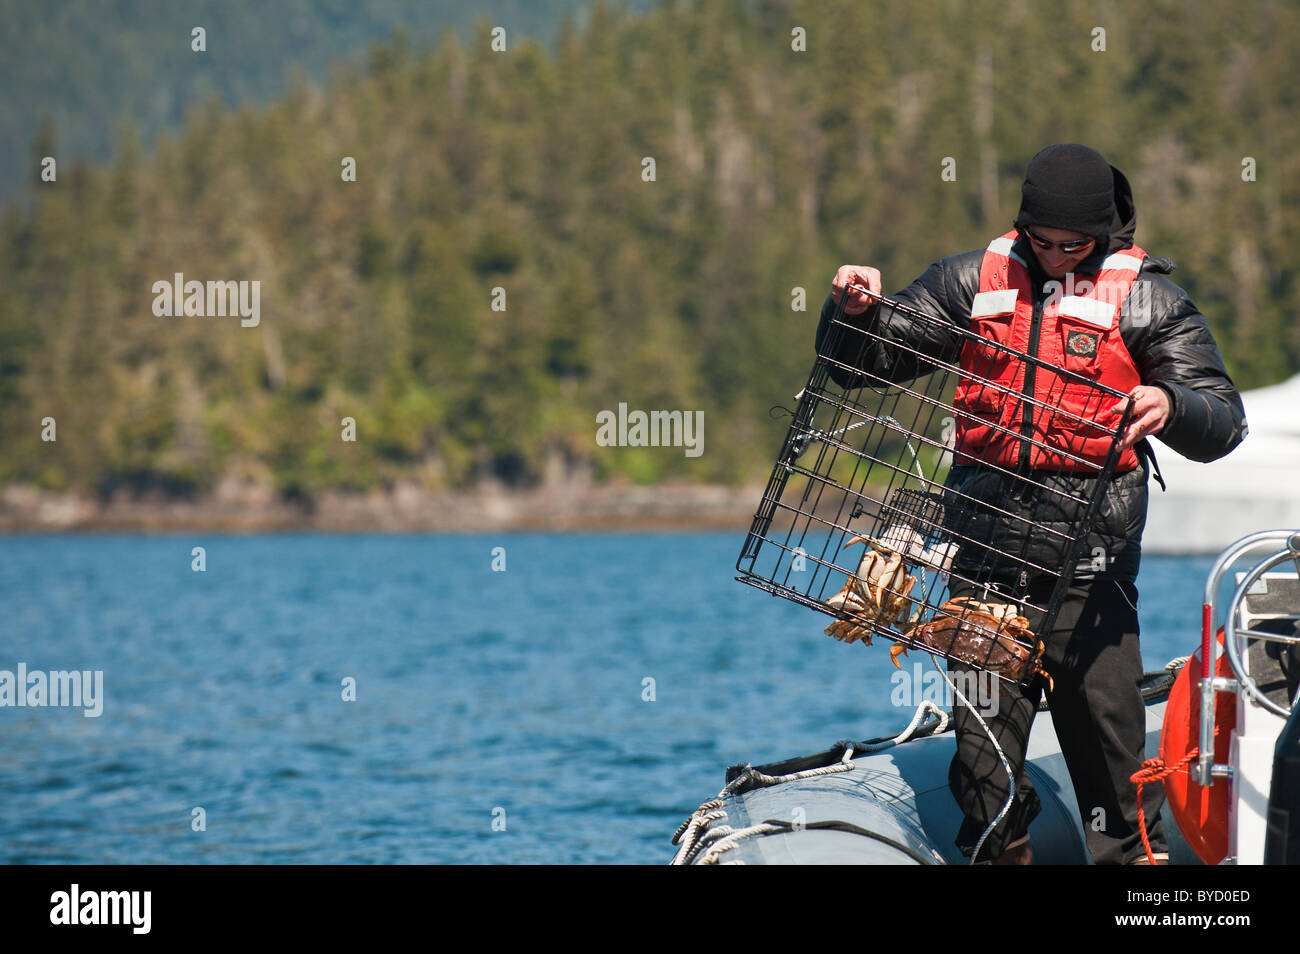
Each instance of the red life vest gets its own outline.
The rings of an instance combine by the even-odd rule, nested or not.
[[[1052,372],[1059,367],[1126,394],[1141,383],[1140,375],[1121,338],[1118,318],[1147,253],[1135,245],[1105,257],[1099,273],[1071,276],[1044,301],[1036,356],[1052,367],[1033,366],[970,339],[964,344],[959,359],[963,374],[955,393],[955,464],[988,463],[1015,470],[1024,450],[1030,469],[1087,473],[1101,469],[1110,448],[1112,436],[1095,425],[1115,430],[1126,402]],[[982,259],[979,290],[972,304],[970,331],[983,338],[1029,354],[1033,291],[1027,263],[1011,248],[1018,234],[1012,230],[991,242]],[[1139,464],[1131,447],[1122,453],[1115,472],[1130,471]],[[1032,407],[1031,433],[1045,448],[1022,439],[1026,407]],[[1031,374],[1033,402],[1026,400],[1026,374]]]

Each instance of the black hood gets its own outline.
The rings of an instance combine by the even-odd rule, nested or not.
[[[1106,254],[1133,246],[1136,227],[1136,209],[1130,185],[1125,175],[1116,166],[1110,165],[1114,178],[1114,193],[1116,213],[1112,222]]]
[[[1111,166],[1114,177],[1116,214],[1111,227],[1106,254],[1122,250],[1133,246],[1137,220],[1135,203],[1130,185],[1126,177],[1118,168]],[[1175,263],[1169,258],[1152,255],[1149,251],[1144,261],[1143,269],[1160,274],[1169,274],[1176,268]],[[1105,255],[1098,255],[1095,263],[1098,268]]]

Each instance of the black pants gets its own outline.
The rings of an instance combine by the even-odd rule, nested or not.
[[[1096,864],[1124,864],[1144,855],[1138,821],[1135,784],[1129,780],[1145,758],[1145,710],[1139,687],[1143,672],[1138,643],[1137,590],[1133,584],[1101,579],[1071,586],[1049,639],[1040,632],[1033,613],[1027,613],[1032,630],[1047,643],[1043,663],[1055,682],[1048,695],[1054,725],[1074,787],[1088,847]],[[1001,809],[1008,795],[1008,775],[990,740],[969,709],[959,703],[954,707],[958,750],[950,766],[949,785],[965,816],[955,843],[969,858],[984,830]],[[997,857],[1008,844],[1022,837],[1042,806],[1023,767],[1028,738],[1046,680],[1038,679],[1027,689],[998,681],[1001,694],[994,714],[979,710],[1001,746],[1017,779],[1016,794],[1009,812],[985,841],[977,861]],[[1167,845],[1157,814],[1165,798],[1162,785],[1146,785],[1142,795],[1152,851],[1167,851]],[[1043,606],[1048,594],[1031,590],[1028,599]],[[949,661],[951,673],[969,669],[962,663]],[[981,594],[954,590],[952,596]]]

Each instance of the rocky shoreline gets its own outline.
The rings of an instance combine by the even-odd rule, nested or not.
[[[602,485],[550,486],[521,491],[491,484],[464,491],[434,491],[411,484],[363,493],[328,492],[310,499],[286,499],[259,485],[226,483],[209,495],[192,499],[118,493],[105,501],[85,494],[52,492],[18,484],[0,490],[0,533],[192,531],[254,533],[285,531],[351,532],[431,532],[633,530],[747,530],[763,493],[763,484],[735,487],[708,485]]]

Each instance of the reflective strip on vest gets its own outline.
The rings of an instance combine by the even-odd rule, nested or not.
[[[1114,322],[1116,308],[1114,304],[1103,300],[1078,296],[1065,296],[1060,300],[1059,309],[1060,314],[1080,319],[1103,328],[1109,328]]]
[[[1102,264],[1102,270],[1126,270],[1136,272],[1140,270],[1142,262],[1141,258],[1117,252],[1106,257]]]
[[[988,251],[1001,255],[1009,257],[1014,260],[1027,267],[1025,260],[1017,253],[1012,250],[1013,239],[1005,236],[992,240],[988,247]]]
[[[1019,294],[1015,288],[1004,290],[981,292],[974,297],[970,318],[985,317],[1009,313],[1014,311]]]

